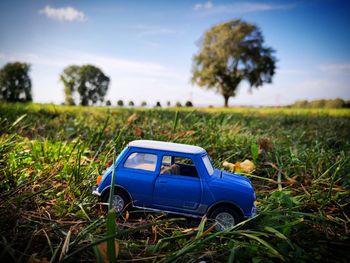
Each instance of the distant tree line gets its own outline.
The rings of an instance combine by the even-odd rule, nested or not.
[[[345,101],[345,100],[338,98],[334,99],[327,99],[309,100],[311,101],[305,100],[297,100],[293,105],[292,103],[291,107],[296,108],[350,108],[350,100]]]
[[[81,105],[86,106],[104,103],[107,106],[113,106],[111,100],[104,101],[105,96],[109,88],[110,78],[104,74],[102,70],[95,66],[87,64],[82,66],[72,65],[65,68],[60,75],[60,79],[64,86],[65,102],[66,105]],[[5,64],[0,70],[0,101],[15,102],[32,102],[32,86],[29,74],[31,64],[19,62]],[[304,100],[298,100],[288,107],[299,108],[350,108],[350,100],[346,101],[340,98],[334,99]],[[193,107],[193,102],[187,101],[183,104],[178,101],[172,105],[171,101],[168,101],[164,104],[168,107],[174,106],[175,107]],[[131,100],[125,104],[121,99],[115,102],[118,107],[123,107],[126,105],[130,107],[138,106]],[[161,108],[162,106],[161,102],[157,101],[154,105],[149,105],[150,107]],[[139,105],[141,107],[148,107],[147,101],[142,101]]]
[[[118,107],[123,107],[125,106],[124,101],[120,99],[120,100],[117,101],[116,104]],[[137,106],[134,102],[135,101],[130,100],[127,104],[128,107],[132,107]],[[186,101],[184,105],[186,107],[193,107],[193,103],[190,101]],[[153,107],[157,108],[161,108],[162,106],[161,102],[159,101],[157,101]],[[148,105],[146,101],[142,101],[139,105],[141,107],[147,107]],[[174,107],[182,107],[182,106],[181,102],[177,101],[174,105]],[[167,107],[172,107],[171,101],[167,101],[166,104]],[[106,101],[106,106],[110,106],[112,105],[110,101]],[[150,106],[152,106],[151,104]]]
[[[101,68],[88,64],[83,66],[74,65],[70,65],[63,70],[59,77],[60,81],[63,83],[65,99],[64,105],[81,105],[85,106],[94,105],[98,103],[103,103],[107,106],[112,106],[113,103],[109,100],[104,101],[105,96],[109,88],[110,78],[104,74]],[[0,71],[0,101],[15,102],[32,102],[32,89],[31,80],[29,75],[30,65],[26,63],[18,62],[6,64]],[[116,105],[120,107],[124,107],[124,100],[117,100]],[[159,108],[162,107],[161,102],[157,101],[153,107]],[[136,106],[134,102],[131,100],[126,104],[130,107]],[[191,101],[187,101],[185,104],[186,107],[192,107],[193,105]],[[142,107],[146,107],[148,102],[142,101],[140,105]],[[179,102],[175,102],[175,106],[180,107],[183,105]],[[171,101],[166,102],[167,107],[171,107]]]

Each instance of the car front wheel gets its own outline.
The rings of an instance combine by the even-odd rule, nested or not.
[[[233,209],[228,207],[220,207],[216,209],[211,213],[210,218],[212,218],[216,222],[218,230],[222,230],[229,229],[233,227],[241,221],[241,219],[237,212]]]
[[[126,210],[129,204],[130,204],[130,200],[129,199],[123,192],[119,191],[116,190],[112,198],[112,208],[113,208],[117,211],[115,212],[121,213],[125,210]],[[104,203],[108,203],[109,201],[109,193],[104,196],[103,196],[102,200]],[[109,207],[107,206],[106,206],[107,208]]]

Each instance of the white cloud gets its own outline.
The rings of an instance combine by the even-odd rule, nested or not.
[[[49,18],[54,20],[63,21],[67,21],[71,22],[76,21],[85,21],[86,17],[84,13],[74,8],[69,6],[61,8],[55,8],[48,5],[43,8],[44,9],[39,10],[39,14],[43,14],[47,16]]]
[[[343,64],[326,64],[320,65],[320,69],[325,72],[334,74],[341,73],[350,73],[350,63],[345,63]]]
[[[293,5],[287,4],[281,5],[262,3],[245,2],[222,5],[215,5],[211,2],[209,1],[205,3],[198,3],[194,5],[194,10],[201,13],[205,15],[219,14],[224,13],[247,13],[254,12],[267,11],[283,9],[288,9],[293,7]]]
[[[209,1],[205,3],[196,3],[194,7],[194,10],[208,10],[212,8],[213,8],[213,6],[212,2]]]

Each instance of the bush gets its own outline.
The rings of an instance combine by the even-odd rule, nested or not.
[[[308,101],[306,100],[298,100],[293,104],[290,106],[293,108],[349,108],[350,106],[350,102],[348,101],[344,101],[343,99],[337,98],[335,99],[330,99],[326,100],[324,99]]]

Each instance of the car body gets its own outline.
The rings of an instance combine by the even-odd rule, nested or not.
[[[200,217],[204,215],[224,218],[233,214],[233,224],[255,215],[256,209],[254,205],[255,195],[251,182],[247,177],[215,169],[206,151],[201,147],[183,144],[146,140],[137,140],[129,143],[116,159],[115,166],[115,191],[113,203],[118,211],[124,210],[128,202],[134,207],[152,210],[156,210],[196,217]],[[112,176],[113,164],[99,180],[98,186],[93,188],[93,194],[101,197],[104,201],[108,200]]]

